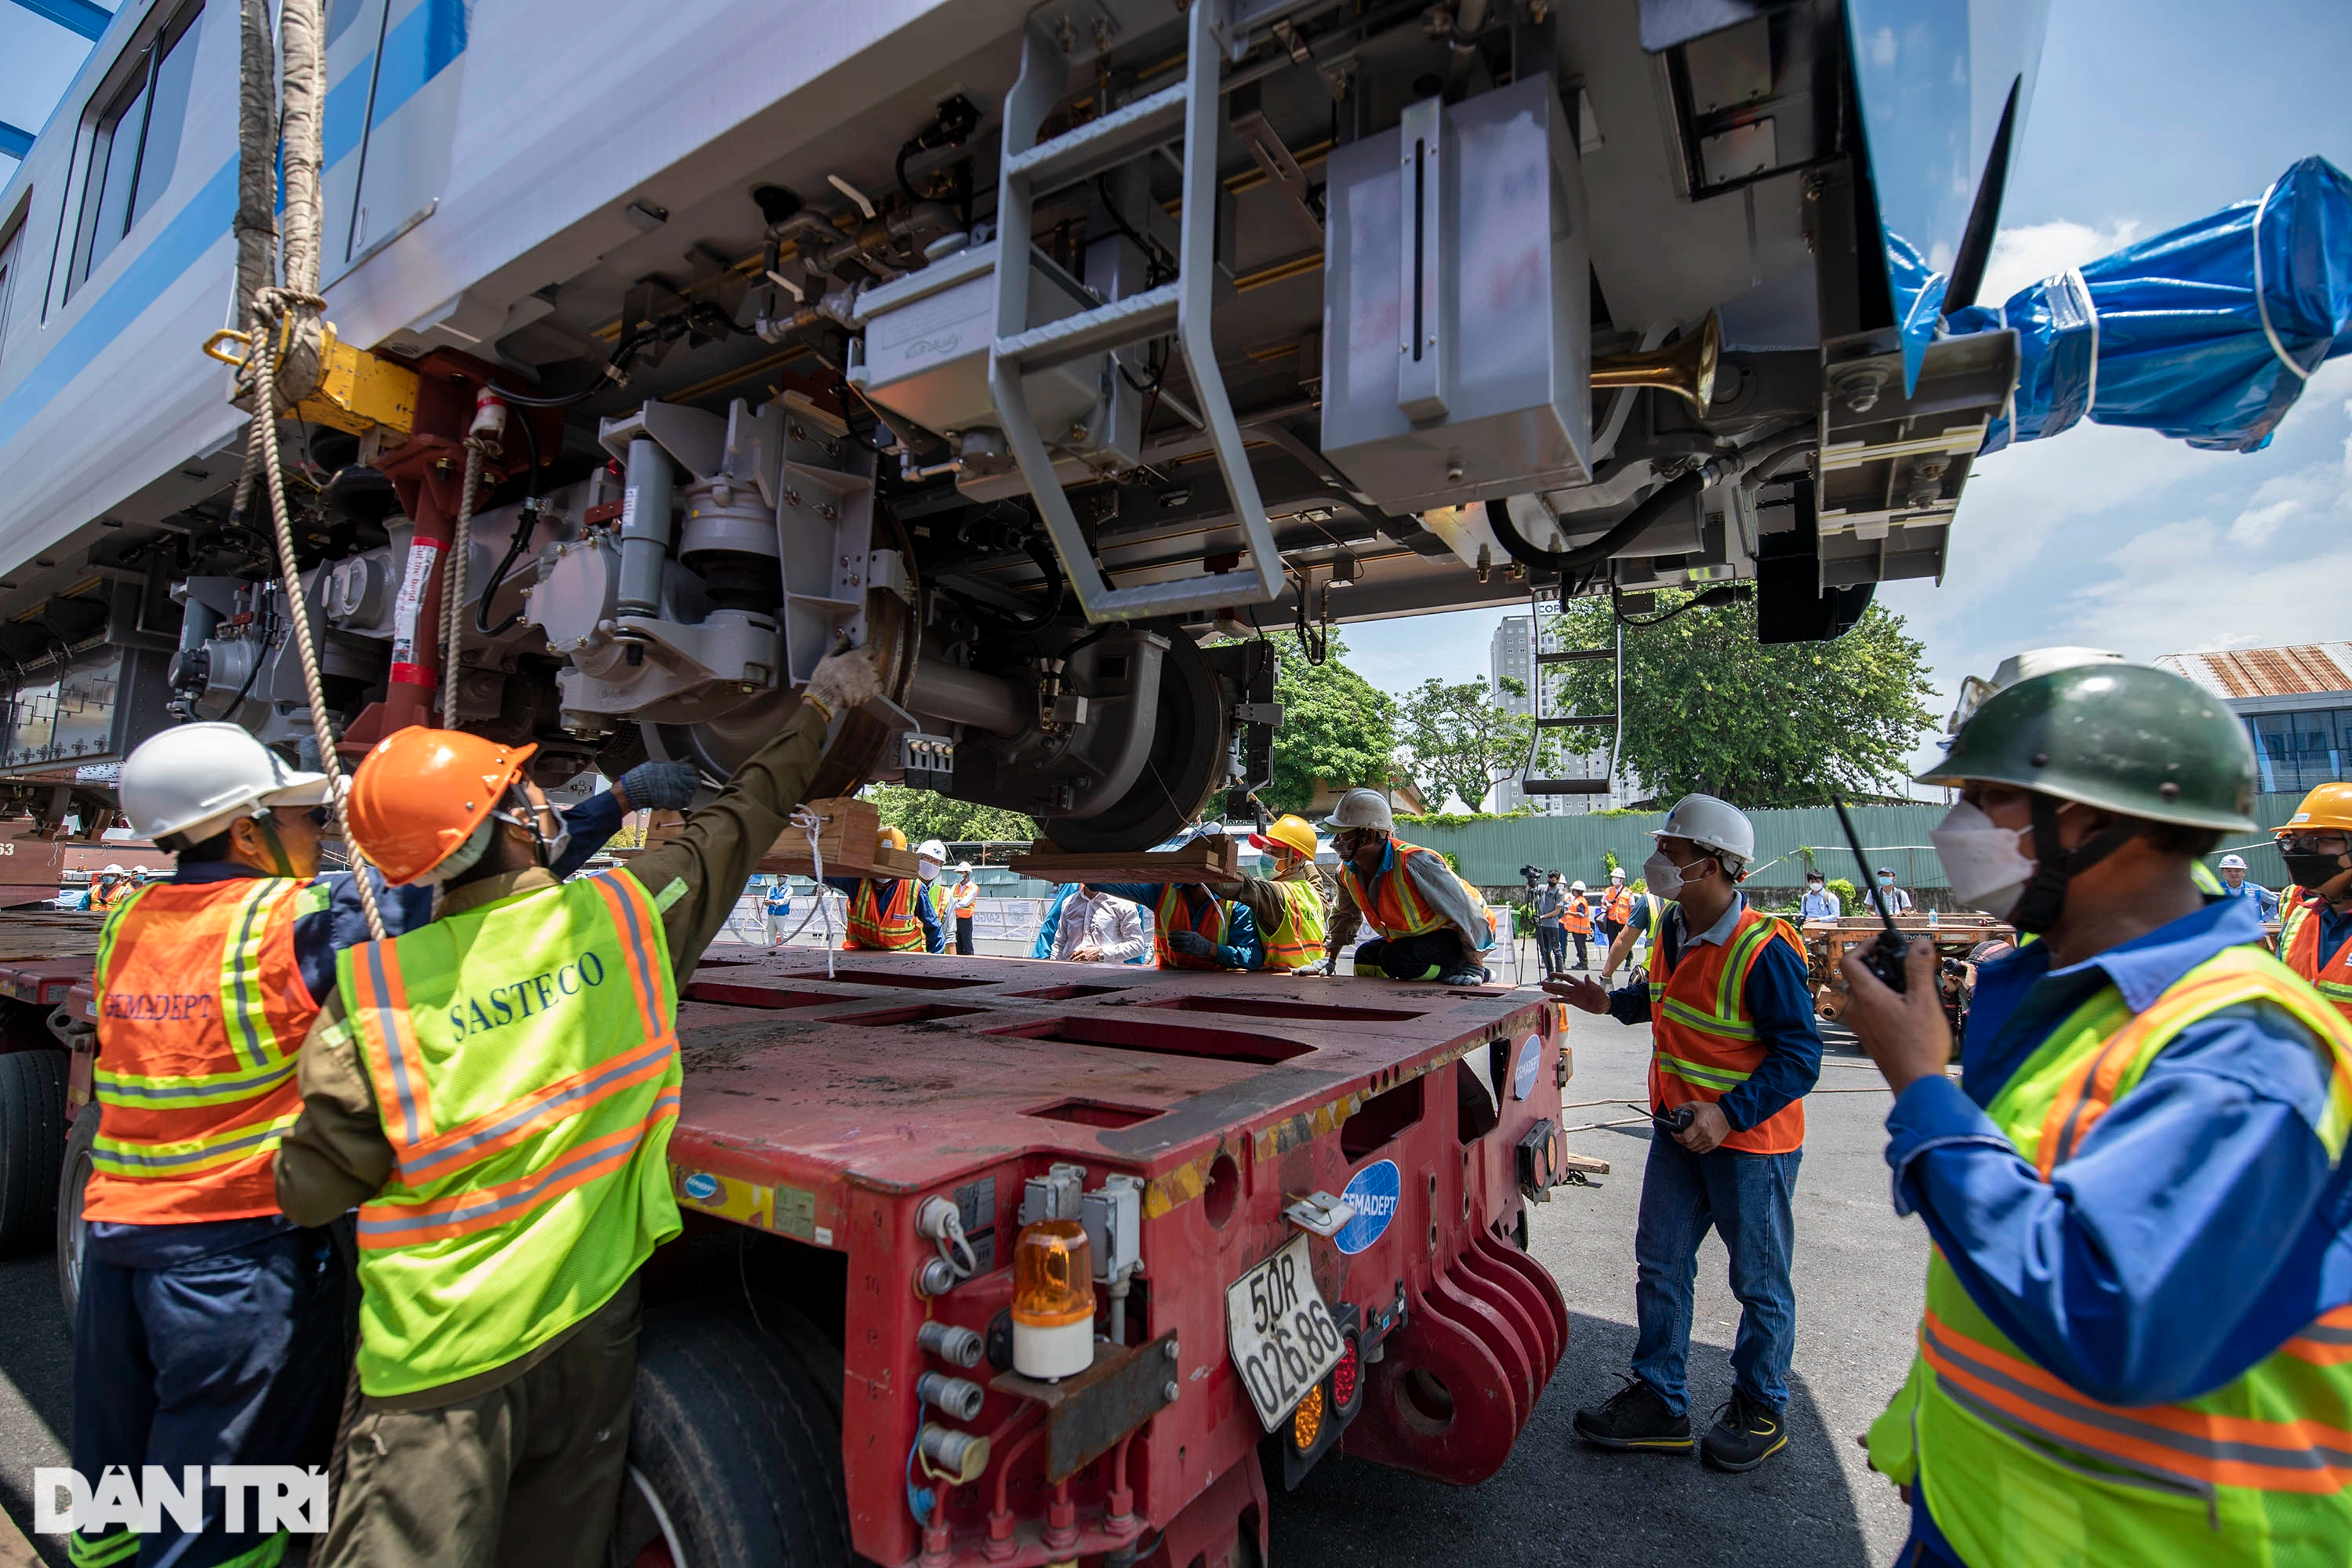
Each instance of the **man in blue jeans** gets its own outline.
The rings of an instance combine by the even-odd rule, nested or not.
[[[1650,893],[1672,900],[1653,933],[1649,984],[1610,991],[1589,978],[1547,982],[1546,989],[1587,1010],[1652,1026],[1651,1105],[1657,1125],[1645,1170],[1636,1230],[1638,1339],[1629,1381],[1601,1405],[1577,1411],[1573,1427],[1584,1440],[1615,1450],[1686,1454],[1694,1447],[1685,1381],[1699,1246],[1711,1227],[1721,1235],[1729,1256],[1729,1284],[1744,1309],[1731,1357],[1735,1387],[1697,1447],[1704,1462],[1721,1470],[1749,1471],[1787,1444],[1782,1417],[1794,1338],[1791,1196],[1803,1145],[1802,1098],[1817,1080],[1821,1052],[1801,942],[1787,922],[1752,909],[1737,889],[1754,856],[1754,828],[1741,812],[1712,796],[1687,795],[1667,815],[1643,871]]]

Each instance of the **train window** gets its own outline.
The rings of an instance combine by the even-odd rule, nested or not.
[[[25,225],[21,221],[0,242],[0,360],[5,360],[11,299],[19,265]]]
[[[140,51],[137,67],[95,121],[86,159],[80,210],[67,281],[68,297],[106,257],[168,185],[176,160],[192,82],[201,0],[183,7]]]

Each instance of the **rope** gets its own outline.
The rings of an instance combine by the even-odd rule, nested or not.
[[[301,590],[279,457],[273,362],[277,320],[289,304],[316,310],[324,304],[317,296],[272,288],[260,290],[254,300],[257,321],[250,355],[255,370],[255,406],[247,460],[248,473],[257,463],[265,478],[271,506],[281,580],[300,664],[321,771],[327,775],[336,820],[352,858],[353,877],[372,939],[381,942],[388,935],[361,844],[352,832],[344,775],[326,704],[308,607]]]
[[[819,837],[822,819],[804,805],[796,805],[790,819],[793,825],[803,828],[810,847],[817,902],[823,916],[825,934],[828,980],[835,977],[835,954],[836,948],[826,895],[828,889],[824,881]]]
[[[442,629],[445,652],[442,666],[442,721],[445,726],[455,727],[457,686],[465,620],[464,605],[470,557],[470,531],[484,458],[499,453],[499,445],[485,437],[470,437],[464,442],[467,455],[458,508],[444,569]]]

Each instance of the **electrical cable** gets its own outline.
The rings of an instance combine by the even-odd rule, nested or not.
[[[1663,486],[1596,540],[1565,551],[1542,550],[1522,536],[1509,517],[1507,507],[1493,502],[1483,503],[1491,532],[1514,559],[1528,566],[1562,573],[1577,572],[1605,563],[1675,508],[1699,496],[1710,482],[1705,468],[1686,473]]]
[[[507,552],[493,573],[478,603],[475,615],[476,631],[491,638],[503,635],[521,620],[524,610],[520,606],[493,628],[486,621],[492,601],[503,584],[537,524],[541,455],[528,416],[517,416],[529,454],[530,472],[524,502]]]
[[[1717,606],[1745,600],[1752,595],[1753,584],[1743,582],[1720,584],[1708,588],[1670,610],[1648,618],[1636,618],[1624,616],[1617,607],[1616,595],[1612,595],[1612,608],[1616,619],[1624,626],[1641,628],[1663,625],[1693,609]]]

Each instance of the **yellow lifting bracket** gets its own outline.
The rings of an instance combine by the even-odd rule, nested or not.
[[[363,436],[379,429],[393,437],[404,438],[412,432],[418,384],[417,372],[400,362],[341,342],[330,323],[320,322],[324,338],[319,389],[294,406],[293,417]],[[205,354],[240,370],[247,362],[245,354],[230,353],[225,345],[234,343],[250,351],[250,334],[233,328],[215,331],[203,345]],[[242,378],[232,402],[251,411],[253,394]],[[282,325],[278,353],[282,355],[288,347]]]

